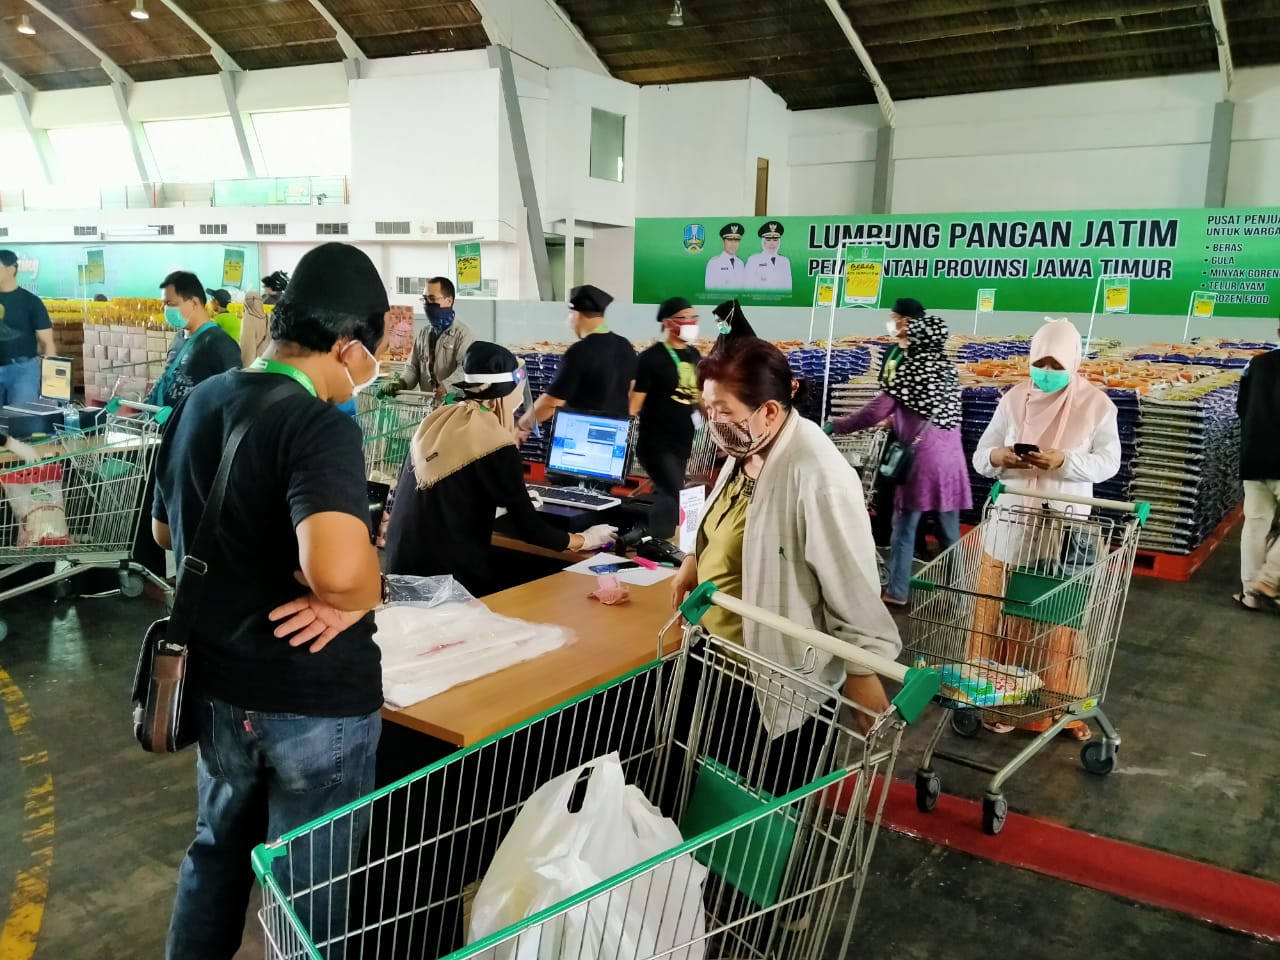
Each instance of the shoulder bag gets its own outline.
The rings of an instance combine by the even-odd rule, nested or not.
[[[918,447],[932,423],[926,420],[914,439],[909,445],[895,439],[887,446],[884,459],[879,468],[880,476],[900,486],[908,481],[913,471]]]
[[[292,384],[282,384],[267,393],[233,429],[226,440],[216,476],[190,548],[179,567],[177,588],[170,616],[151,623],[143,640],[133,686],[133,725],[135,737],[145,751],[153,753],[176,753],[198,739],[198,725],[193,703],[186,695],[188,654],[192,623],[199,614],[209,564],[201,558],[209,556],[237,450],[260,413],[292,390]]]

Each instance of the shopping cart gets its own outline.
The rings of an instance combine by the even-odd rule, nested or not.
[[[1053,494],[996,483],[980,524],[922,569],[912,581],[912,604],[906,650],[910,663],[936,668],[942,677],[941,705],[947,708],[924,751],[916,777],[917,804],[924,813],[934,809],[941,786],[932,762],[935,757],[993,775],[983,801],[983,828],[993,836],[1002,830],[1008,807],[1001,787],[1070,723],[1096,719],[1103,737],[1085,742],[1081,752],[1082,766],[1091,773],[1104,776],[1113,770],[1121,738],[1101,707],[1106,693],[1140,532],[1150,515],[1150,505]],[[1041,732],[1002,768],[936,749],[948,720],[954,732],[967,739],[977,735],[984,723],[1018,726]],[[1072,512],[1073,505],[1093,508],[1093,513]]]
[[[412,439],[422,421],[437,407],[434,394],[412,391],[402,391],[394,397],[378,397],[371,388],[358,395],[356,419],[363,433],[363,447],[367,479],[394,487],[406,462]]]
[[[552,957],[562,960],[623,960],[591,938],[568,939],[565,930],[594,927],[621,912],[629,919],[661,904],[662,929],[686,931],[660,951],[631,944],[624,960],[654,957],[795,960],[845,956],[904,725],[916,718],[939,689],[936,672],[907,668],[768,614],[704,584],[681,610],[693,625],[715,604],[810,645],[805,664],[787,670],[689,624],[679,652],[658,659],[255,850],[252,861],[263,891],[262,921],[269,960],[342,957],[487,958]],[[685,842],[475,943],[465,944],[471,896],[521,807],[540,784],[617,751],[629,782],[637,786],[682,828]],[[815,675],[819,651],[872,669],[905,684],[889,709],[878,715],[844,699]],[[669,909],[687,902],[695,861],[705,868],[701,917]],[[758,719],[791,712],[803,722],[798,730],[771,742]],[[848,918],[832,936],[839,904]]]
[[[685,482],[714,483],[717,464],[722,457],[710,435],[705,423],[696,429],[685,471]],[[638,456],[633,458],[631,467],[629,471],[630,475],[639,479],[651,479]],[[630,445],[632,450],[636,450],[639,437],[638,421],[633,421],[632,435]]]
[[[879,468],[884,458],[884,452],[889,432],[880,428],[855,433],[836,436],[832,438],[838,450],[857,472],[862,481],[865,503],[871,505],[879,476]]]
[[[130,558],[141,517],[145,491],[169,409],[129,401],[127,408],[140,411],[138,416],[121,416],[123,405],[119,399],[109,402],[104,423],[91,429],[61,432],[35,448],[42,458],[31,464],[12,463],[0,469],[4,495],[0,510],[0,582],[38,564],[55,564],[52,572],[8,589],[0,589],[0,603],[94,568],[118,568],[121,593],[134,598],[142,592],[144,578],[168,593],[170,585]],[[7,625],[0,619],[0,640],[7,634]]]

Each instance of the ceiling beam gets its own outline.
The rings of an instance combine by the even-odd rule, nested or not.
[[[358,44],[327,7],[322,0],[309,0],[310,4],[334,31],[336,40],[344,55],[348,60],[356,61],[358,73],[358,65],[367,61],[368,57]]]
[[[19,116],[36,152],[46,183],[52,185],[55,181],[55,165],[53,149],[46,130],[35,127],[31,110],[36,92],[35,88],[8,65],[0,61],[0,75],[13,89],[14,100]]]
[[[516,0],[531,7],[544,7],[543,11],[534,12],[530,16],[537,17],[543,14],[550,14],[559,22],[586,56],[591,60],[602,74],[608,76],[613,75],[593,45],[566,11],[554,0]],[[513,36],[513,31],[505,28],[494,4],[485,0],[472,0],[472,5],[481,16],[481,24],[492,45],[508,48],[526,59],[532,59],[519,51],[527,45],[520,42],[522,38]],[[513,1],[511,9],[516,7]],[[543,64],[549,67],[555,64]]]
[[[98,59],[101,66],[113,83],[124,84],[132,84],[132,78],[111,58],[99,48],[86,36],[39,0],[24,0],[27,4],[66,33]]]
[[[178,4],[177,0],[158,0],[166,7],[209,47],[210,54],[222,71],[242,71],[241,67],[229,53],[189,14]]]
[[[1234,68],[1225,13],[1222,0],[1209,0],[1209,7],[1212,21],[1216,36],[1216,42],[1220,73],[1223,84],[1223,99],[1229,99],[1230,93],[1234,78]]]
[[[144,130],[141,124],[132,118],[128,103],[131,86],[127,81],[115,80],[111,87],[121,122],[124,126],[129,137],[131,149],[141,184],[158,182],[160,178],[158,170]]]
[[[15,93],[29,97],[34,96],[35,88],[15,70],[3,62],[0,62],[0,75],[13,89]]]
[[[221,85],[237,144],[241,154],[246,176],[252,178],[257,176],[254,158],[249,142],[244,116],[239,109],[236,84],[237,71],[222,70],[219,75]]]
[[[895,109],[893,101],[880,75],[839,0],[825,0],[826,4],[862,65],[871,84],[887,126],[894,127]]]

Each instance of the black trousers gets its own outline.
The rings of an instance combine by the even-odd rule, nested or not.
[[[654,489],[654,502],[650,511],[648,525],[650,534],[659,539],[670,539],[676,532],[679,522],[679,501],[691,448],[687,446],[676,448],[664,448],[659,445],[642,445],[636,454],[652,481]]]

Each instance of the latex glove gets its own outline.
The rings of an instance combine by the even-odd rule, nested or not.
[[[590,527],[582,534],[584,541],[582,551],[597,551],[616,541],[618,527],[603,524]]]
[[[833,436],[835,433],[835,426],[834,422],[828,421],[823,426],[823,432],[828,436]]]

